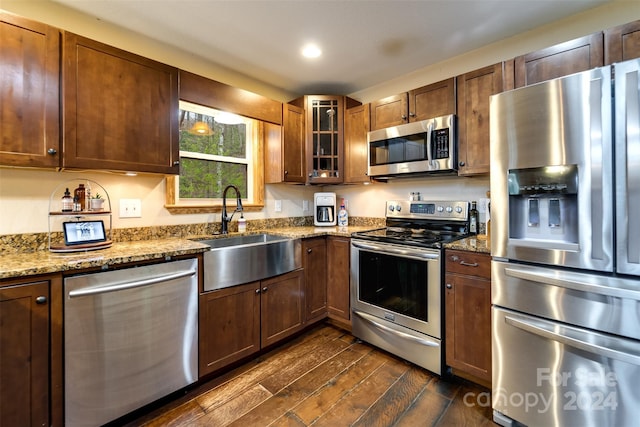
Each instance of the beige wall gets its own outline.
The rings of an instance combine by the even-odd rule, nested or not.
[[[48,228],[47,212],[52,191],[67,181],[80,177],[97,181],[104,186],[111,196],[114,210],[118,210],[119,200],[123,198],[138,198],[142,200],[142,218],[121,219],[114,215],[114,228],[197,223],[221,220],[219,214],[171,215],[164,207],[164,178],[160,176],[125,177],[121,175],[94,172],[86,173],[61,172],[0,168],[0,235],[17,233],[46,232]],[[365,102],[401,92],[510,58],[524,53],[640,18],[640,1],[617,0],[610,4],[528,32],[379,85],[350,95]],[[490,187],[488,178],[462,178],[452,177],[393,181],[386,184],[318,187],[308,186],[266,185],[266,208],[261,212],[245,215],[249,219],[282,216],[304,216],[312,213],[302,210],[303,200],[311,202],[315,191],[335,191],[339,198],[344,197],[348,200],[350,215],[384,217],[384,199],[406,199],[410,191],[420,191],[425,198],[448,200],[453,194],[458,199],[480,199]],[[156,43],[137,34],[120,30],[113,26],[67,9],[51,1],[29,0],[2,0],[1,7],[6,10],[80,34],[214,79],[282,101],[290,99],[292,95],[252,80],[188,54]],[[275,200],[282,200],[283,210],[277,214],[274,210]]]

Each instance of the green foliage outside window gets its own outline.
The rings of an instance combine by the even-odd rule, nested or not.
[[[228,185],[235,185],[240,191],[243,198],[248,196],[248,160],[247,156],[248,148],[247,140],[248,127],[246,123],[232,124],[222,124],[215,121],[215,116],[180,110],[180,166],[179,195],[180,199],[221,198],[224,188]],[[211,110],[214,115],[216,110]]]

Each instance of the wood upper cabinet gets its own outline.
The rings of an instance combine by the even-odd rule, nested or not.
[[[324,237],[302,239],[302,263],[305,275],[305,322],[311,322],[325,318],[327,313],[327,251],[326,240]]]
[[[338,184],[343,183],[344,161],[344,127],[345,109],[360,105],[359,102],[345,96],[331,95],[306,95],[292,101],[283,108],[283,145],[284,149],[283,158],[284,182],[298,182],[310,184]],[[300,132],[298,117],[300,110],[304,111],[303,131],[304,137],[297,147],[295,143],[301,140],[298,136]],[[303,170],[304,180],[300,180],[297,170],[299,155],[305,160]]]
[[[615,63],[637,58],[640,58],[640,20],[632,22],[609,29],[604,32],[605,65],[609,65]]]
[[[457,77],[458,139],[458,174],[462,176],[467,175],[486,174],[490,172],[490,149],[489,145],[490,129],[490,96],[513,88],[513,61],[500,63],[467,73]]]
[[[130,171],[173,174],[179,174],[178,117],[178,69],[71,33],[64,33],[63,52],[64,150],[63,167]]]
[[[408,92],[384,98],[377,101],[371,102],[370,113],[370,120],[371,130],[376,130],[407,123],[456,113],[455,79],[451,78],[436,83],[430,84]]]
[[[0,164],[11,166],[38,167],[59,167],[60,160],[60,31],[52,27],[6,13],[0,11],[0,115],[2,123],[0,127]]]
[[[350,328],[350,239],[345,237],[329,236],[327,239],[327,308],[329,317]]]
[[[371,182],[368,173],[368,157],[367,134],[369,131],[370,109],[368,104],[358,106],[346,109],[344,128],[344,183],[360,183]]]
[[[52,360],[52,371],[49,367],[51,353],[50,348],[50,280],[43,280],[30,283],[21,283],[0,287],[0,385],[0,426],[30,426],[61,425],[60,418],[53,414],[61,414],[61,406],[56,408],[53,394],[61,392],[60,384],[52,373],[56,366],[61,367]]]
[[[305,274],[302,268],[261,282],[261,312],[262,320],[261,343],[263,347],[273,344],[301,330],[304,326],[304,286]]]
[[[260,349],[260,281],[247,284],[205,293],[200,295],[199,308],[199,377],[206,375],[254,353]]]
[[[470,375],[484,385],[489,386],[491,382],[491,296],[490,255],[463,251],[446,250],[445,272],[445,330],[446,364],[456,370]]]
[[[604,65],[604,44],[602,31],[593,34],[559,44],[534,52],[529,53],[515,58],[515,87],[517,88],[587,70]]]
[[[283,121],[282,162],[282,181],[290,183],[305,183],[307,179],[306,174],[306,150],[305,146],[306,142],[305,127],[305,112],[304,108],[289,104],[283,104]]]

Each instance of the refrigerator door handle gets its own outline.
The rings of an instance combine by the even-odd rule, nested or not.
[[[602,119],[602,108],[601,104],[603,98],[602,87],[605,83],[602,77],[591,79],[590,114],[591,156],[591,201],[590,205],[591,213],[591,259],[605,259],[604,239],[604,235],[607,230],[604,226],[603,209],[605,205],[603,193],[609,184],[605,180],[605,176],[603,172],[602,163],[604,161],[603,150],[604,143],[603,138],[604,129]],[[594,160],[599,164],[593,164]]]
[[[553,341],[598,355],[604,357],[619,360],[628,363],[640,366],[640,356],[629,351],[634,351],[640,354],[640,348],[612,348],[613,346],[604,346],[594,342],[594,333],[590,332],[586,333],[580,333],[576,328],[571,328],[571,331],[574,336],[556,332],[558,330],[562,332],[570,330],[566,327],[559,327],[555,324],[539,320],[531,322],[508,315],[504,317],[506,323],[525,331]],[[640,347],[636,343],[635,347]]]
[[[579,280],[577,276],[573,279],[559,275],[554,270],[546,271],[529,271],[517,268],[508,267],[504,269],[506,275],[511,277],[530,281],[537,284],[550,285],[582,292],[598,294],[611,297],[615,297],[640,301],[640,291],[630,288],[621,287],[623,281],[609,278],[604,279],[608,282],[601,284],[588,282]],[[612,281],[616,281],[618,286],[611,286]]]
[[[626,234],[627,250],[626,258],[629,263],[640,263],[640,240],[636,237],[640,235],[640,224],[637,219],[640,214],[640,205],[637,192],[640,181],[640,158],[637,151],[640,147],[640,137],[637,130],[640,129],[640,96],[638,86],[638,70],[624,74],[626,90],[624,108],[624,137],[626,141],[626,165],[622,165],[626,168],[627,178],[624,182],[626,196],[627,224],[628,229]]]

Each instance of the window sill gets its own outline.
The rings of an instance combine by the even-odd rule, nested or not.
[[[172,214],[190,214],[213,213],[220,213],[222,210],[222,204],[208,205],[167,205],[164,207]],[[243,204],[243,212],[258,212],[264,209],[264,204]],[[235,208],[235,204],[227,206],[228,213],[232,212]]]

